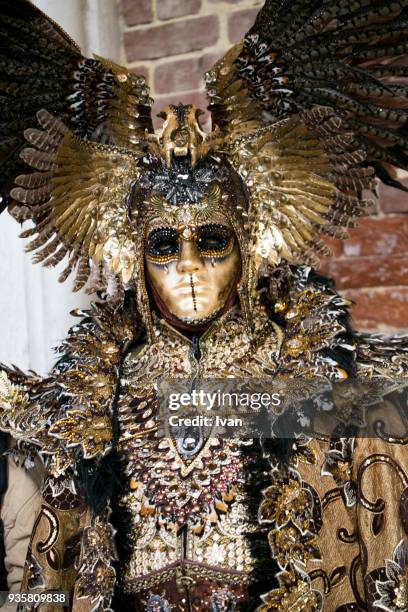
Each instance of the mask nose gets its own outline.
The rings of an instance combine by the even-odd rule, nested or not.
[[[183,274],[192,274],[202,269],[203,263],[201,259],[200,254],[193,240],[187,240],[181,239],[180,244],[180,250],[179,257],[176,268],[178,273]]]

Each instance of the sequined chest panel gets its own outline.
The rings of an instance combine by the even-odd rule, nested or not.
[[[148,601],[160,598],[172,605],[168,610],[217,610],[217,598],[232,598],[236,605],[244,603],[246,596],[246,585],[254,581],[262,563],[269,553],[266,536],[256,520],[260,492],[267,478],[267,470],[262,467],[257,445],[252,442],[211,438],[203,441],[193,453],[185,454],[176,440],[161,437],[157,429],[157,398],[154,384],[147,384],[146,365],[153,378],[163,372],[166,361],[170,363],[170,371],[181,377],[195,376],[198,364],[192,357],[190,345],[175,336],[170,341],[128,357],[125,364],[122,383],[123,392],[119,402],[119,415],[121,430],[120,449],[126,458],[125,490],[119,505],[127,519],[129,553],[121,573],[122,592],[135,595],[149,610]],[[254,542],[265,542],[264,548],[260,544],[254,554]],[[200,602],[201,607],[194,607],[193,600]],[[190,607],[184,607],[188,598]]]
[[[188,459],[179,453],[176,443],[171,439],[162,439],[155,436],[153,415],[155,398],[151,397],[139,401],[145,416],[140,418],[139,431],[148,430],[144,436],[135,435],[137,422],[121,418],[121,425],[131,424],[132,437],[122,436],[120,444],[126,459],[126,489],[118,504],[128,522],[128,540],[131,549],[121,574],[122,590],[126,593],[139,594],[146,605],[151,596],[165,593],[168,601],[181,606],[168,609],[189,610],[182,605],[183,594],[188,592],[188,597],[201,599],[205,595],[208,606],[190,609],[210,609],[211,598],[220,586],[227,587],[236,604],[246,597],[245,587],[257,572],[263,556],[253,554],[252,548],[254,540],[267,540],[256,519],[262,481],[267,475],[254,469],[259,456],[251,444],[209,438],[197,453]],[[248,489],[256,493],[248,495]]]

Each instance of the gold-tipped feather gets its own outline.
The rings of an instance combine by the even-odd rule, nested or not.
[[[140,176],[137,167],[138,155],[111,145],[100,145],[83,141],[72,134],[62,122],[45,111],[39,111],[38,118],[43,130],[26,130],[26,137],[31,145],[36,145],[40,150],[28,147],[22,151],[21,157],[34,168],[45,171],[19,176],[11,195],[16,201],[31,206],[33,218],[43,215],[43,219],[36,227],[23,232],[22,237],[36,236],[26,248],[35,252],[34,261],[49,266],[58,264],[67,253],[71,257],[59,280],[64,281],[77,266],[74,290],[78,290],[86,283],[90,273],[90,261],[96,252],[108,268],[127,282],[132,276],[135,256],[126,207],[132,183]]]

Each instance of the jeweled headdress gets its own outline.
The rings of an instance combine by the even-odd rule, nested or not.
[[[227,214],[237,235],[243,258],[241,298],[248,310],[260,276],[270,274],[281,261],[303,264],[328,251],[320,237],[325,234],[345,238],[344,229],[368,209],[363,192],[374,189],[375,177],[399,188],[394,168],[408,169],[407,146],[408,96],[404,80],[408,70],[402,59],[407,50],[405,3],[289,0],[267,0],[249,34],[207,73],[206,82],[214,131],[205,134],[199,123],[199,110],[189,105],[170,106],[163,111],[164,127],[155,134],[151,116],[151,99],[144,79],[100,57],[85,59],[73,41],[53,22],[27,0],[0,0],[0,29],[3,42],[0,53],[0,102],[2,110],[1,177],[3,203],[19,221],[32,220],[34,225],[21,236],[34,238],[27,247],[44,266],[54,266],[68,256],[68,266],[59,279],[63,281],[75,270],[75,291],[91,280],[92,287],[103,288],[114,278],[120,286],[136,285],[140,302],[147,306],[142,254],[147,220],[159,214],[175,224]]]

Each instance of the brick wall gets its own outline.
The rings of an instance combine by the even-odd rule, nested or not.
[[[121,0],[125,25],[124,42],[126,60],[136,73],[144,74],[148,78],[155,101],[154,114],[169,103],[191,102],[202,108],[207,108],[201,75],[232,45],[239,40],[252,24],[256,14],[262,4],[262,0]],[[408,194],[381,186],[376,215],[361,221],[359,228],[350,230],[350,239],[344,242],[329,241],[335,257],[322,262],[321,270],[335,279],[339,289],[355,302],[352,313],[357,328],[390,332],[403,329],[408,330]]]

